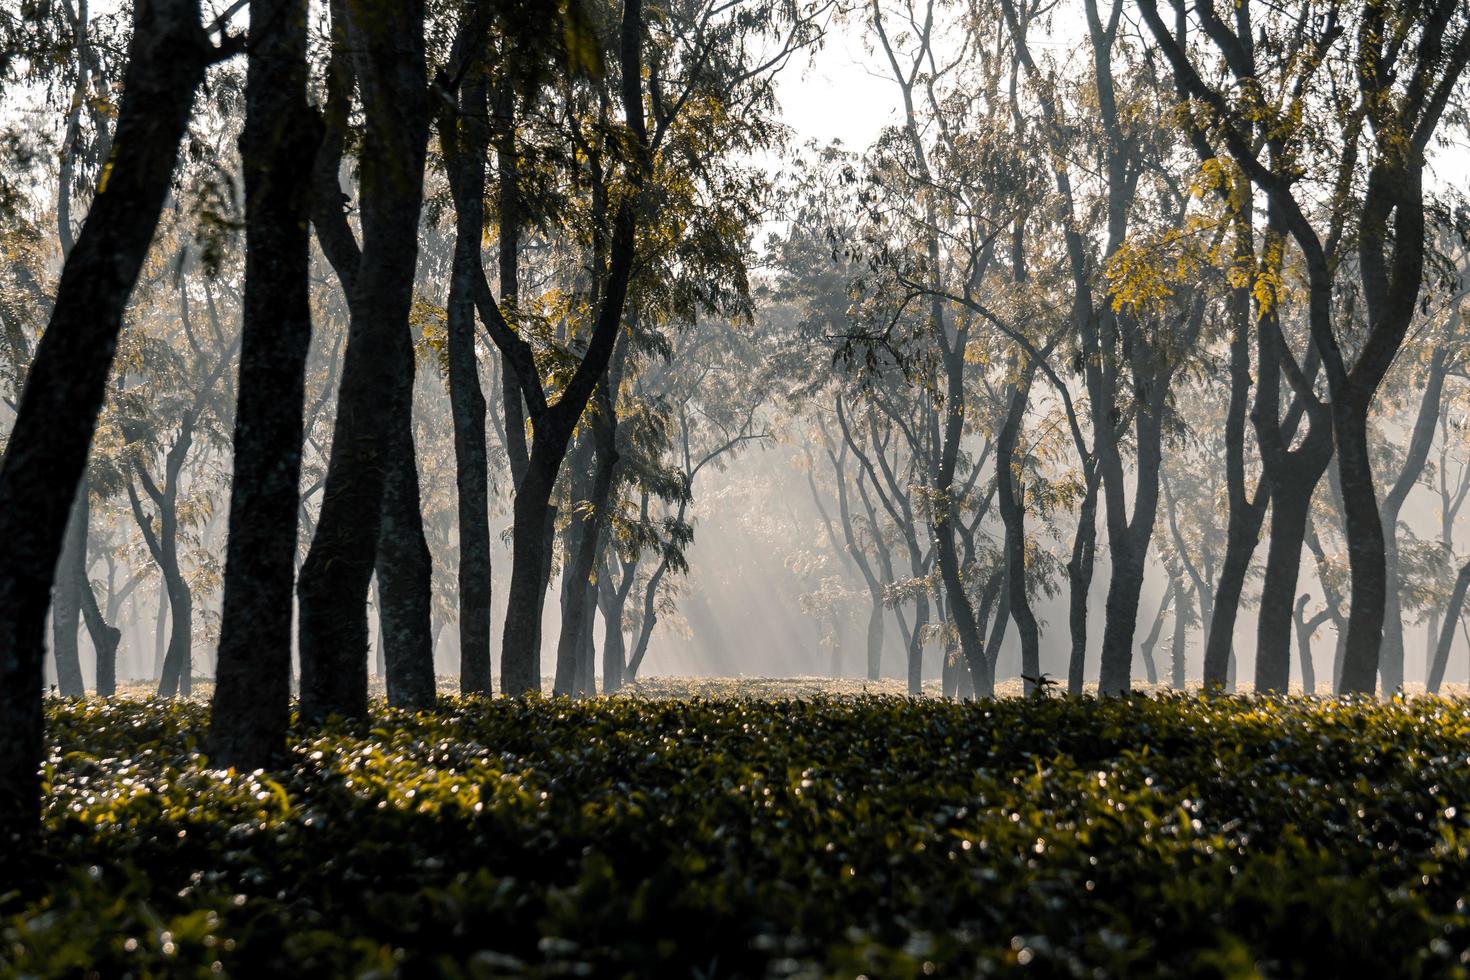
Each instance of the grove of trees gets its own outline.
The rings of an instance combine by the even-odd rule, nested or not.
[[[746,561],[789,614],[791,662],[959,697],[990,697],[1011,676],[1029,693],[1121,695],[1147,683],[1367,695],[1444,685],[1470,582],[1459,518],[1470,484],[1464,437],[1470,394],[1470,9],[1460,0],[698,0],[249,0],[212,6],[195,0],[30,0],[0,14],[0,544],[0,824],[22,836],[38,825],[45,693],[111,695],[130,678],[175,697],[212,678],[209,765],[251,771],[282,763],[290,726],[367,717],[374,674],[392,705],[432,711],[445,674],[468,696],[611,693],[636,682],[658,642],[740,646],[735,578]],[[897,107],[870,145],[850,147],[789,130],[780,110],[834,37],[855,43]],[[722,509],[745,522],[710,546],[697,527]]]

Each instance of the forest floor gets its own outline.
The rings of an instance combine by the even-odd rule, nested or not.
[[[0,975],[571,976],[974,976],[1024,970],[1047,976],[1464,976],[1470,945],[1470,704],[1459,700],[1349,701],[1168,696],[1119,699],[1013,698],[969,704],[877,696],[831,696],[781,681],[781,698],[728,697],[770,691],[718,681],[686,685],[682,697],[445,701],[438,712],[410,715],[375,705],[372,719],[296,738],[287,769],[268,775],[218,772],[200,755],[208,705],[137,699],[48,701],[46,833],[28,891],[0,896]]]

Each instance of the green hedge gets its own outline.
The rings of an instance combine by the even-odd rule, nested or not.
[[[241,777],[210,770],[198,751],[208,709],[194,703],[51,701],[46,858],[56,870],[29,899],[9,895],[0,924],[0,973],[285,976],[346,973],[463,976],[965,976],[1015,971],[1041,976],[1463,976],[1470,942],[1470,706],[1436,699],[1393,703],[1167,697],[1119,700],[1015,699],[966,705],[882,696],[783,700],[446,701],[440,714],[406,715],[378,707],[371,724],[340,726],[296,744],[289,772]]]

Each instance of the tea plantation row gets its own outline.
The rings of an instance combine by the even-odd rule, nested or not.
[[[51,701],[46,838],[28,889],[0,898],[0,974],[539,976],[963,976],[1014,973],[1042,976],[1465,976],[1470,933],[1470,706],[1436,699],[1394,703],[1186,698],[1013,699],[971,704],[883,696],[799,699],[445,701],[439,713],[412,716],[378,707],[371,723],[338,726],[294,744],[289,770],[242,776],[211,770],[200,753],[208,709],[196,703]]]

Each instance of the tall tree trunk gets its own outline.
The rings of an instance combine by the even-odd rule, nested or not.
[[[996,613],[984,650],[987,669],[984,686],[977,684],[977,692],[981,697],[993,697],[998,658],[1010,621],[1010,591],[1008,583],[1002,582]]]
[[[1009,593],[1009,612],[1015,621],[1021,645],[1021,671],[1025,693],[1032,693],[1040,676],[1039,647],[1039,630],[1026,593],[1024,497],[1016,454],[1017,445],[1036,365],[1031,362],[1013,388],[1007,414],[997,440],[997,473],[998,503],[1005,530],[1006,580]]]
[[[1385,495],[1380,512],[1384,540],[1385,588],[1385,614],[1380,661],[1380,674],[1383,691],[1388,692],[1401,689],[1404,683],[1404,643],[1399,578],[1398,523],[1403,506],[1424,470],[1439,418],[1449,351],[1448,345],[1442,342],[1433,352],[1406,454],[1398,475]]]
[[[153,666],[149,679],[156,683],[162,676],[168,641],[168,620],[169,616],[167,583],[160,574],[158,585],[157,603],[155,609],[155,617],[153,641]]]
[[[1266,509],[1266,498],[1259,490],[1253,498],[1246,491],[1245,434],[1250,398],[1249,342],[1250,298],[1248,289],[1238,289],[1232,296],[1233,327],[1230,346],[1230,391],[1225,429],[1227,496],[1227,524],[1225,549],[1220,576],[1216,584],[1212,614],[1207,629],[1203,671],[1205,690],[1211,690],[1225,686],[1233,645],[1234,632],[1245,581],[1259,537]]]
[[[610,439],[597,440],[590,431],[587,436],[592,468],[590,483],[582,484],[589,497],[574,511],[573,522],[579,528],[575,540],[575,553],[570,556],[567,570],[570,600],[564,607],[564,614],[558,646],[556,693],[592,694],[591,659],[588,652],[591,641],[597,584],[594,574],[603,540],[603,523],[618,457]],[[563,662],[569,662],[568,690],[562,690]],[[607,403],[607,397],[600,397],[598,402]]]
[[[1255,675],[1256,693],[1286,693],[1289,687],[1293,607],[1308,513],[1315,484],[1309,473],[1298,472],[1302,479],[1281,479],[1272,493],[1270,539],[1258,621]]]
[[[881,663],[884,633],[882,592],[870,592],[870,606],[866,631],[866,670],[865,677],[871,682],[879,680],[881,673]]]
[[[1445,609],[1443,621],[1426,681],[1426,689],[1429,694],[1437,694],[1443,682],[1454,638],[1455,630],[1459,624],[1467,590],[1470,586],[1470,560],[1459,569],[1449,601]]]
[[[315,155],[321,126],[306,104],[306,0],[257,0],[252,7],[246,89],[246,120],[240,143],[246,199],[246,268],[233,467],[216,684],[211,711],[210,750],[213,765],[246,771],[273,766],[283,759],[290,708],[292,593],[296,554],[306,366],[312,330],[309,303],[309,183],[299,180],[299,162]]]
[[[120,630],[106,621],[98,607],[94,593],[88,586],[81,593],[83,615],[87,623],[89,634],[101,640],[94,640],[96,656],[96,696],[101,697],[110,697],[116,694],[116,654],[122,635]]]
[[[387,700],[391,706],[418,709],[433,707],[436,697],[434,656],[435,638],[432,628],[432,562],[423,528],[411,415],[412,405],[395,405],[388,468],[384,489],[375,570],[379,586],[379,609]],[[408,360],[411,375],[413,353],[409,336],[403,333],[399,355]]]
[[[616,692],[623,686],[626,661],[626,652],[622,621],[625,593],[621,595],[609,580],[605,570],[599,581],[599,603],[604,619],[603,670],[603,693],[608,694]]]
[[[448,308],[448,376],[454,431],[459,549],[458,581],[461,694],[488,694],[492,691],[490,645],[492,585],[490,547],[488,462],[485,426],[487,407],[480,385],[475,342],[474,285],[480,266],[485,219],[484,200],[486,161],[489,150],[488,93],[485,71],[473,61],[483,57],[485,42],[483,16],[476,11],[462,27],[456,54],[463,73],[457,113],[443,113],[439,129],[455,208],[455,242]],[[515,389],[515,426],[524,452],[524,424],[519,414],[520,395]],[[515,294],[513,257],[511,283],[502,282],[502,296]],[[510,371],[504,371],[505,384],[512,384]],[[514,256],[514,240],[508,247]]]
[[[365,123],[360,162],[362,249],[347,292],[351,316],[338,397],[338,407],[318,526],[299,577],[302,716],[313,723],[331,714],[363,716],[367,708],[367,590],[376,559],[395,422],[411,405],[411,366],[403,358],[414,279],[428,125],[422,0],[354,0],[346,4]]]
[[[1383,528],[1376,495],[1367,435],[1367,405],[1360,409],[1333,401],[1334,436],[1337,448],[1351,581],[1348,628],[1339,693],[1374,693],[1377,679],[1387,585]]]
[[[561,621],[557,647],[553,690],[553,694],[568,696],[576,693],[585,592],[592,567],[591,563],[595,550],[595,541],[587,540],[595,535],[595,524],[587,508],[593,480],[594,448],[591,431],[584,431],[568,453],[568,491],[571,516],[563,533],[564,559],[561,590]]]
[[[190,694],[190,679],[192,674],[192,596],[174,557],[166,561],[163,575],[168,597],[170,617],[170,636],[157,693],[164,698]]]
[[[1298,598],[1294,611],[1299,663],[1304,693],[1310,696],[1316,694],[1316,675],[1312,652],[1312,638],[1317,628],[1329,617],[1330,613],[1325,610],[1309,620],[1305,616],[1305,609],[1310,597],[1306,593]]]
[[[1153,352],[1135,323],[1131,330],[1132,375],[1140,397],[1134,412],[1135,460],[1134,499],[1130,514],[1126,502],[1125,479],[1117,436],[1108,424],[1098,429],[1099,456],[1103,475],[1112,573],[1105,608],[1106,616],[1100,661],[1099,692],[1102,696],[1127,693],[1130,685],[1134,636],[1145,563],[1157,517],[1162,453],[1162,417],[1173,371],[1160,354]],[[1203,298],[1197,295],[1180,342],[1198,335],[1203,316]],[[1117,330],[1120,315],[1105,317],[1110,333]],[[1111,391],[1112,383],[1106,382],[1097,387]],[[1102,399],[1110,404],[1111,394]]]
[[[1084,471],[1085,493],[1079,508],[1072,552],[1066,567],[1069,586],[1069,634],[1071,643],[1068,662],[1068,693],[1077,697],[1083,693],[1085,680],[1086,648],[1088,628],[1087,620],[1096,551],[1096,518],[1098,483],[1098,472],[1094,465]]]
[[[1171,684],[1176,691],[1184,691],[1186,684],[1186,657],[1187,619],[1183,613],[1188,597],[1182,582],[1176,579],[1174,597],[1175,615],[1171,651]]]
[[[596,581],[590,581],[581,589],[582,601],[581,622],[577,644],[577,669],[574,690],[577,697],[591,697],[596,695],[595,650],[594,632],[597,604]],[[594,561],[595,569],[601,546],[597,543]]]
[[[31,834],[39,820],[38,772],[43,748],[42,687],[45,624],[50,588],[76,489],[81,479],[116,346],[123,311],[145,257],[170,185],[178,148],[211,49],[200,25],[198,0],[157,0],[136,6],[118,122],[102,182],[72,252],[64,263],[49,323],[36,348],[0,472],[0,632],[0,715],[7,720],[0,732],[0,835]]]
[[[77,490],[67,523],[61,554],[54,578],[52,610],[52,648],[59,692],[64,697],[80,697],[85,695],[85,686],[80,661],[78,635],[82,601],[81,590],[86,578],[87,525],[88,513],[85,473]]]
[[[548,509],[561,461],[560,456],[547,447],[539,456],[533,451],[527,471],[517,490],[514,504],[512,578],[509,586],[502,653],[502,690],[510,695],[536,692],[541,689],[540,653],[541,622],[545,595],[546,567],[550,562],[551,543],[548,539]],[[536,442],[537,447],[546,445],[539,435]]]
[[[1131,683],[1131,653],[1144,574],[1144,555],[1132,539],[1135,535],[1127,534],[1110,546],[1111,574],[1105,608],[1106,616],[1099,679],[1099,693],[1110,695],[1127,693]]]
[[[1140,643],[1140,651],[1145,667],[1148,683],[1155,686],[1158,682],[1153,653],[1159,639],[1166,611],[1172,598],[1175,602],[1175,612],[1176,622],[1180,619],[1181,605],[1178,600],[1181,584],[1177,575],[1171,575],[1169,588],[1164,592],[1148,633]]]
[[[585,354],[554,405],[547,405],[543,389],[533,412],[534,438],[525,475],[516,490],[512,539],[512,572],[502,648],[502,687],[510,695],[539,691],[542,606],[544,601],[550,499],[574,429],[597,385],[604,380],[621,329],[634,260],[642,191],[653,162],[644,115],[642,50],[643,24],[641,0],[625,0],[620,26],[621,98],[633,159],[625,170],[630,192],[622,199],[612,220],[607,277]],[[476,295],[483,316],[502,351],[518,351],[519,360],[511,359],[524,395],[529,399],[528,386],[541,384],[524,342],[505,324],[482,279]]]
[[[983,639],[960,570],[956,545],[955,525],[959,518],[959,509],[954,498],[954,474],[963,433],[964,411],[964,364],[965,334],[962,328],[951,347],[946,339],[944,357],[946,384],[940,460],[933,487],[935,495],[934,547],[945,592],[945,604],[949,622],[956,632],[962,654],[976,680],[977,692],[986,686],[981,679],[988,676],[993,686],[993,666],[986,663]],[[946,327],[935,317],[936,329],[942,334]]]

